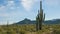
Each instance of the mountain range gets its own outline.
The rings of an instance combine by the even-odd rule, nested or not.
[[[36,20],[32,20],[25,18],[25,19],[14,24],[35,24],[36,22]],[[60,24],[60,19],[52,19],[54,20],[49,20],[42,22],[45,24]]]

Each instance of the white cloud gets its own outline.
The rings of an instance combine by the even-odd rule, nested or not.
[[[8,1],[7,7],[11,9],[14,9],[15,4],[14,1]]]
[[[3,6],[0,6],[0,12],[4,12],[8,10],[9,9],[15,9],[15,5],[14,1],[7,1],[7,5],[5,6],[1,5]]]
[[[37,2],[37,0],[21,0],[21,3],[24,8],[28,11],[30,10],[35,2]]]
[[[14,1],[8,1],[8,6],[13,6],[14,5]]]

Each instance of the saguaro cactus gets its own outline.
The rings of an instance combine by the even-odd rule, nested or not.
[[[43,14],[43,10],[41,14],[40,12],[39,24],[39,30],[43,29],[42,28],[42,23],[44,22],[45,18],[45,14]]]
[[[40,1],[40,13],[38,9],[38,14],[36,18],[36,30],[41,30],[42,28],[42,22],[44,22],[45,18],[45,13],[43,13],[42,5],[42,1]]]

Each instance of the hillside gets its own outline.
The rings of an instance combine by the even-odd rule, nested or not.
[[[31,20],[26,18],[25,19],[14,24],[35,24],[37,22],[35,20]],[[51,20],[49,20],[42,22],[45,24],[60,24],[60,19],[55,19]]]

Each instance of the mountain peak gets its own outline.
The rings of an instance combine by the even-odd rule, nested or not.
[[[23,21],[32,21],[30,19],[24,18],[26,19],[22,20]]]
[[[33,21],[29,19],[25,18],[25,19],[16,23],[17,24],[35,24],[37,22],[35,20]],[[60,19],[56,19],[52,20],[49,20],[44,22],[44,24],[60,24]]]

